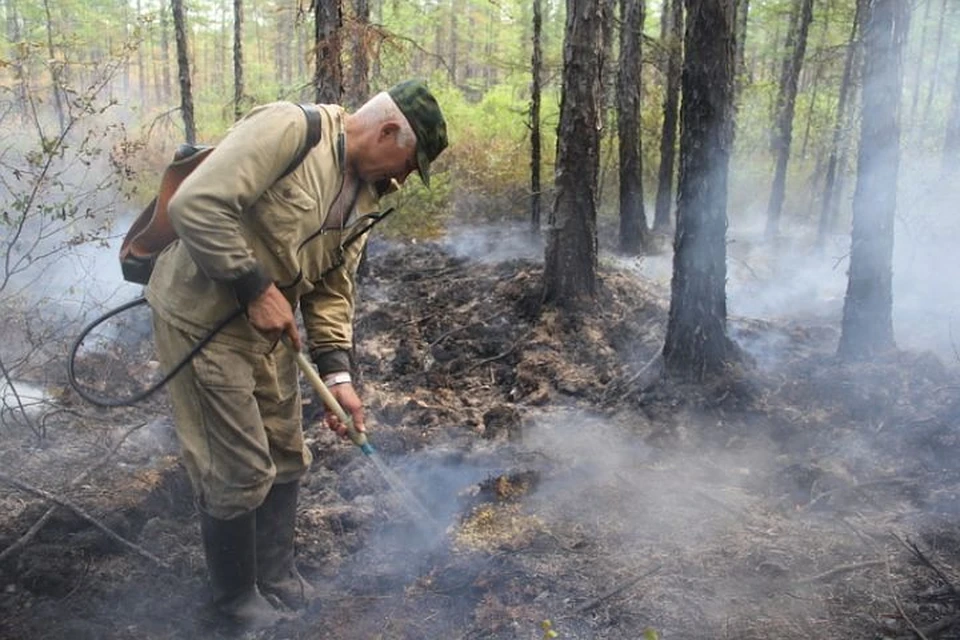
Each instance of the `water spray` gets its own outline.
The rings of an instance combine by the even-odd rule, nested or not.
[[[430,534],[443,529],[425,506],[421,502],[405,485],[399,476],[390,469],[382,460],[368,440],[366,434],[356,429],[352,419],[344,410],[305,355],[294,347],[285,336],[282,341],[295,353],[298,366],[320,397],[327,408],[334,413],[347,428],[347,435],[373,463],[383,478],[397,494],[408,511],[414,518],[414,523],[426,533]]]

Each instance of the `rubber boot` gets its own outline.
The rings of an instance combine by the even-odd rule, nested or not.
[[[282,484],[274,484],[261,506],[256,510],[258,571],[257,582],[264,595],[276,598],[292,610],[306,607],[316,596],[316,589],[305,580],[296,568],[294,551],[296,512],[299,489],[299,481]]]
[[[237,518],[229,520],[215,519],[201,510],[201,529],[209,575],[214,595],[213,605],[216,611],[229,622],[247,629],[263,629],[280,621],[283,616],[259,592],[256,583],[257,568],[256,545],[256,513],[252,511]]]

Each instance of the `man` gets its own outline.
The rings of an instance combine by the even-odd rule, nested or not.
[[[296,350],[303,347],[293,312],[299,307],[306,332],[306,344],[319,372],[358,430],[364,431],[363,407],[352,385],[348,353],[352,343],[355,274],[366,237],[352,241],[358,218],[377,210],[382,185],[404,181],[414,169],[428,185],[430,164],[447,145],[445,121],[434,97],[421,81],[409,80],[375,96],[351,115],[338,106],[318,105],[322,128],[320,141],[288,176],[283,173],[307,146],[308,123],[303,110],[293,103],[275,103],[255,108],[233,128],[194,172],[183,182],[169,203],[169,216],[180,238],[159,255],[145,294],[153,310],[156,349],[162,365],[168,370],[222,319],[238,308],[246,309],[215,336],[170,383],[178,438],[198,505],[207,564],[217,612],[248,629],[273,625],[282,615],[274,603],[300,609],[309,601],[312,589],[294,565],[294,536],[299,481],[313,459],[303,440],[297,366],[293,352],[278,341],[285,336]],[[335,418],[327,423],[342,436],[346,430]]]

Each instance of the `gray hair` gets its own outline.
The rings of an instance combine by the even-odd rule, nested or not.
[[[387,122],[397,122],[400,127],[397,138],[398,145],[405,148],[412,147],[416,141],[416,136],[405,116],[387,92],[383,91],[375,95],[362,105],[353,115],[363,127],[372,126],[378,126]]]

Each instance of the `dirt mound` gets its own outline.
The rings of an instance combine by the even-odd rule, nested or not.
[[[722,378],[697,388],[661,378],[655,369],[669,304],[660,288],[612,268],[602,268],[600,298],[590,315],[572,320],[540,306],[542,266],[537,260],[482,261],[455,254],[444,244],[372,245],[369,270],[361,283],[354,356],[370,418],[370,436],[388,476],[355,449],[316,427],[320,410],[306,387],[304,410],[316,463],[305,483],[298,525],[301,566],[324,594],[312,610],[257,638],[531,638],[542,637],[545,619],[560,638],[634,638],[650,627],[666,638],[892,638],[957,616],[953,576],[960,563],[960,539],[955,531],[960,485],[955,425],[960,413],[957,377],[930,355],[900,353],[878,363],[851,365],[835,361],[836,330],[735,318],[729,324],[746,358]],[[26,544],[11,549],[43,515],[49,505],[21,488],[0,492],[2,638],[160,638],[219,637],[197,604],[204,597],[202,552],[187,486],[162,403],[137,412],[99,413],[76,408],[51,416],[43,449],[6,432],[1,461],[8,474],[64,497],[136,547],[125,546],[67,507],[58,509]]]

